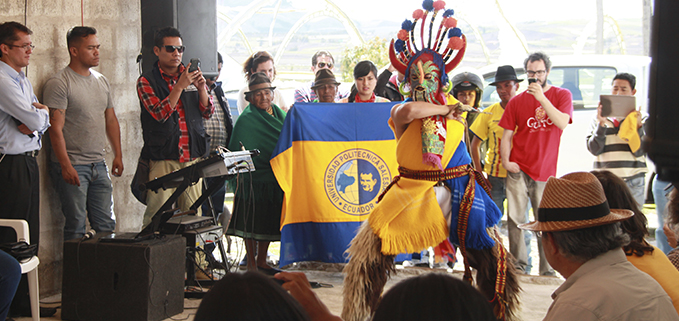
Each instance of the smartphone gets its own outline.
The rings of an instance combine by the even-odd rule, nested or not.
[[[200,59],[198,58],[192,58],[190,61],[190,65],[189,72],[193,72],[197,70],[200,66]]]
[[[528,83],[529,85],[533,83],[537,82],[537,78],[528,78]]]

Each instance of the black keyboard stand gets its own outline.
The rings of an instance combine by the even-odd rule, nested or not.
[[[171,210],[181,194],[190,186],[197,183],[203,176],[204,168],[224,161],[224,155],[217,153],[208,158],[187,167],[145,183],[145,188],[150,192],[156,192],[160,189],[176,188],[172,194],[154,215],[150,223],[137,236],[160,236],[164,224],[179,211]],[[203,193],[191,206],[189,212],[197,213],[198,208],[207,200],[212,218],[213,225],[218,225],[216,214],[210,196],[220,189],[228,179],[236,175],[215,176],[209,185],[203,180]],[[194,257],[189,259],[189,254],[197,252],[195,245],[187,247],[187,277],[186,286],[205,285],[210,285],[219,280],[197,280],[194,273],[198,267]],[[225,269],[225,273],[231,271],[221,237],[215,243],[219,249]],[[197,292],[185,291],[185,298],[201,298],[206,292]],[[236,168],[244,164],[234,163],[226,168]],[[259,155],[259,150],[252,150],[251,155],[255,156]],[[229,226],[223,226],[224,232]]]

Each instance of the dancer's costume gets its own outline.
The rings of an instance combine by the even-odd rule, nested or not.
[[[344,305],[342,316],[345,321],[363,321],[376,306],[389,273],[395,272],[393,258],[396,254],[416,252],[431,246],[456,244],[465,258],[465,279],[472,281],[469,265],[477,269],[477,280],[479,288],[494,306],[497,319],[512,318],[516,309],[519,287],[507,252],[497,239],[493,227],[500,221],[501,213],[489,195],[489,186],[481,173],[473,169],[471,159],[462,140],[465,127],[464,123],[438,115],[412,121],[397,142],[397,160],[399,164],[399,174],[381,195],[379,203],[362,226],[348,249],[350,260],[345,268]],[[392,65],[406,77],[404,83],[410,83],[411,91],[402,93],[410,97],[407,101],[423,101],[440,105],[461,105],[447,93],[452,88],[447,75],[461,60],[466,47],[466,41],[453,17],[453,10],[445,10],[445,2],[427,0],[413,15],[413,21],[405,20],[398,34],[398,40],[392,41],[389,52]],[[394,122],[390,118],[389,124],[395,132]],[[442,44],[447,36],[447,45]]]

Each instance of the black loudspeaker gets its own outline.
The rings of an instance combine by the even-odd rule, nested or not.
[[[679,1],[673,0],[654,0],[654,11],[651,34],[651,46],[650,50],[652,58],[649,85],[649,117],[647,121],[645,146],[648,154],[655,164],[659,178],[665,181],[679,181],[679,127],[677,123],[679,119],[679,100],[675,91],[679,83],[679,65],[676,61],[679,56],[679,44],[676,37],[676,32],[679,28]]]
[[[204,77],[208,78],[218,76],[217,63],[217,11],[216,0],[141,0],[142,40],[142,71],[150,70],[158,59],[153,51],[155,31],[169,26],[177,28],[182,36],[183,44],[186,48],[183,57],[183,62],[186,66],[192,58],[199,58],[201,62],[201,67]]]
[[[134,321],[161,320],[183,312],[186,239],[180,236],[168,236],[159,240],[152,240],[135,243],[106,243],[98,241],[97,234],[94,239],[85,241],[73,240],[64,242],[62,300],[62,320],[69,320]]]

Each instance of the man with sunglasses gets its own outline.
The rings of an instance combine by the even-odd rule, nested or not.
[[[312,65],[311,70],[315,76],[320,69],[327,69],[334,72],[334,57],[327,51],[322,50],[315,53],[312,57]],[[313,81],[296,89],[294,95],[295,102],[318,102],[318,98],[315,92],[312,88],[315,85]],[[339,101],[341,99],[349,96],[349,92],[338,89],[336,94],[335,101]]]
[[[525,273],[528,263],[526,246],[523,232],[516,226],[526,222],[526,210],[529,198],[535,214],[536,206],[540,203],[547,179],[551,176],[555,176],[561,134],[567,125],[572,122],[573,105],[570,91],[549,84],[547,78],[551,69],[551,62],[548,56],[541,52],[535,52],[525,59],[524,65],[529,81],[528,89],[522,93],[517,95],[508,102],[499,124],[504,130],[500,144],[502,164],[507,171],[506,186],[506,194],[508,205],[508,229],[510,245],[510,251],[517,261],[515,266]],[[544,257],[541,238],[537,237],[540,260],[539,267],[540,275],[553,276],[554,272]]]
[[[64,241],[83,237],[86,232],[86,221],[89,220],[91,227],[98,232],[109,232],[115,230],[115,216],[113,212],[112,185],[105,159],[107,138],[114,153],[111,172],[115,176],[122,176],[123,166],[119,123],[115,113],[108,80],[101,74],[91,68],[99,65],[99,51],[100,45],[94,28],[82,26],[70,28],[67,34],[67,42],[70,58],[69,64],[45,83],[44,90],[44,102],[50,106],[51,127],[49,131],[52,148],[50,170],[52,180],[61,201],[64,218]]]
[[[36,158],[42,145],[42,136],[49,126],[48,107],[38,102],[31,83],[22,69],[29,65],[29,60],[34,48],[31,41],[32,31],[20,23],[11,21],[0,24],[0,205],[0,218],[11,219],[22,219],[28,221],[30,233],[30,243],[39,245],[40,236],[39,206],[40,202],[40,183],[38,163]],[[31,316],[27,277],[23,275],[11,307],[10,316]],[[0,243],[17,242],[16,235],[11,228],[0,228]],[[56,309],[42,309],[41,316],[48,317],[55,313]]]
[[[137,90],[141,106],[141,121],[144,143],[140,157],[150,160],[149,165],[150,169],[149,180],[192,165],[201,157],[206,156],[209,151],[210,136],[206,134],[202,119],[209,119],[215,110],[200,68],[189,73],[190,64],[186,67],[181,63],[184,50],[181,34],[176,28],[167,27],[156,31],[153,50],[158,59],[152,69],[144,72],[137,82]],[[143,220],[143,226],[147,226],[153,216],[173,193],[174,189],[163,189],[147,194],[147,206]],[[181,194],[176,203],[185,212],[201,194],[202,181],[198,181]]]

